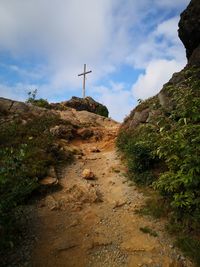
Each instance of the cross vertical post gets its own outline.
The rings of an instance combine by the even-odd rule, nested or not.
[[[85,94],[85,89],[86,85],[85,87],[86,83],[86,74],[88,74],[92,72],[93,71],[86,71],[86,64],[84,64],[84,72],[80,74],[77,75],[79,76],[83,76],[83,98],[85,98],[86,92]]]

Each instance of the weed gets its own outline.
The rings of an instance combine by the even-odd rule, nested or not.
[[[157,237],[158,236],[157,232],[156,232],[150,228],[146,226],[147,227],[140,227],[140,231],[144,232],[142,233],[147,233],[151,235],[152,236]]]
[[[182,236],[178,237],[175,243],[175,245],[179,247],[183,252],[185,256],[187,256],[191,258],[195,261],[197,267],[199,267],[200,265],[200,241],[198,240],[185,235],[186,236]]]

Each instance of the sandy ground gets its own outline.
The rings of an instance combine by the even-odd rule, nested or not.
[[[77,156],[75,162],[71,165],[64,168],[60,171],[60,177],[59,181],[62,186],[62,190],[54,193],[41,200],[37,207],[38,219],[36,226],[38,240],[33,250],[31,266],[38,267],[117,267],[125,266],[130,267],[146,266],[157,267],[176,267],[191,266],[188,260],[183,257],[178,250],[174,248],[173,242],[164,230],[164,223],[149,217],[142,217],[134,212],[143,205],[146,197],[142,194],[132,182],[128,181],[125,175],[126,170],[117,153],[114,144],[117,128],[118,127],[108,130],[108,136],[103,140],[99,142],[85,141],[78,141],[73,144],[82,149],[83,155]],[[87,168],[91,169],[95,176],[95,180],[86,180],[82,178],[82,171]],[[141,232],[140,227],[148,227],[155,231],[158,235],[157,237]],[[95,148],[99,148],[100,152],[91,152]]]

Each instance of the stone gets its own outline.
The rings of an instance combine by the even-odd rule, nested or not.
[[[100,236],[102,235],[95,237],[94,238],[89,246],[89,249],[92,249],[96,247],[103,246],[107,246],[112,244],[112,240],[109,240],[111,239],[104,236]]]
[[[48,176],[44,178],[39,181],[39,184],[47,186],[57,185],[58,183],[58,179],[50,176]]]
[[[93,134],[93,130],[86,128],[82,128],[77,130],[77,135],[83,139],[88,139],[92,137],[94,133]]]
[[[95,180],[95,177],[94,173],[90,170],[92,169],[84,169],[82,173],[82,178],[88,180]]]
[[[191,57],[195,49],[199,46],[200,42],[200,1],[198,0],[192,0],[186,9],[182,12],[181,17],[179,24],[179,29],[178,31],[179,37],[183,43],[186,49],[186,54],[188,59]]]
[[[73,127],[70,125],[58,125],[50,129],[50,133],[54,136],[58,138],[62,138],[68,140],[70,140],[73,136]]]
[[[69,204],[69,202],[73,203],[78,202],[79,204],[86,203],[92,203],[101,202],[102,200],[102,198],[100,192],[91,185],[87,184],[79,185],[80,184],[75,184],[65,191],[66,193],[66,200]]]
[[[49,195],[51,196],[47,196],[45,200],[45,204],[49,209],[53,211],[54,210],[58,210],[60,207],[59,203],[55,200],[53,196]]]
[[[108,117],[109,112],[108,111],[107,107],[95,101],[93,98],[89,97],[83,98],[73,97],[68,101],[63,102],[60,104],[65,107],[69,107],[74,109],[78,111],[89,111],[89,112],[97,114],[103,116]]]
[[[161,106],[167,110],[170,111],[173,109],[173,106],[171,102],[170,97],[169,97],[162,91],[158,94],[158,98]]]
[[[146,235],[141,235],[133,237],[128,240],[124,241],[120,246],[122,250],[122,251],[129,252],[138,252],[142,251],[151,252],[155,250],[158,246],[158,244],[155,238],[150,237]]]
[[[145,123],[149,115],[149,108],[145,109],[140,112],[136,111],[134,115],[133,119],[141,123]]]
[[[9,99],[7,99],[0,97],[0,113],[6,114],[7,113],[8,113],[13,104],[13,101]]]
[[[127,201],[123,200],[118,200],[114,202],[114,204],[113,208],[118,208],[123,206],[127,204]]]
[[[48,175],[49,177],[56,178],[57,180],[57,176],[56,171],[54,166],[50,166],[48,171]]]
[[[99,153],[100,151],[97,147],[93,147],[91,150],[91,152],[95,153]]]

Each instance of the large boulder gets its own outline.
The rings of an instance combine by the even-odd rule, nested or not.
[[[81,111],[85,110],[102,116],[107,117],[109,113],[107,107],[95,101],[93,98],[89,97],[84,98],[72,97],[71,100],[67,101],[61,103],[62,106],[67,107],[73,108],[77,110],[77,111]]]
[[[194,63],[200,65],[200,60],[197,61],[196,58],[198,56],[198,59],[200,59],[200,1],[199,0],[192,0],[185,11],[181,14],[181,18],[179,23],[179,30],[178,30],[179,36],[186,49],[187,58],[189,60],[189,63],[193,63],[193,59],[195,62]],[[195,57],[194,56],[192,57],[193,54],[195,52]],[[190,60],[191,58],[192,57],[192,61]]]

